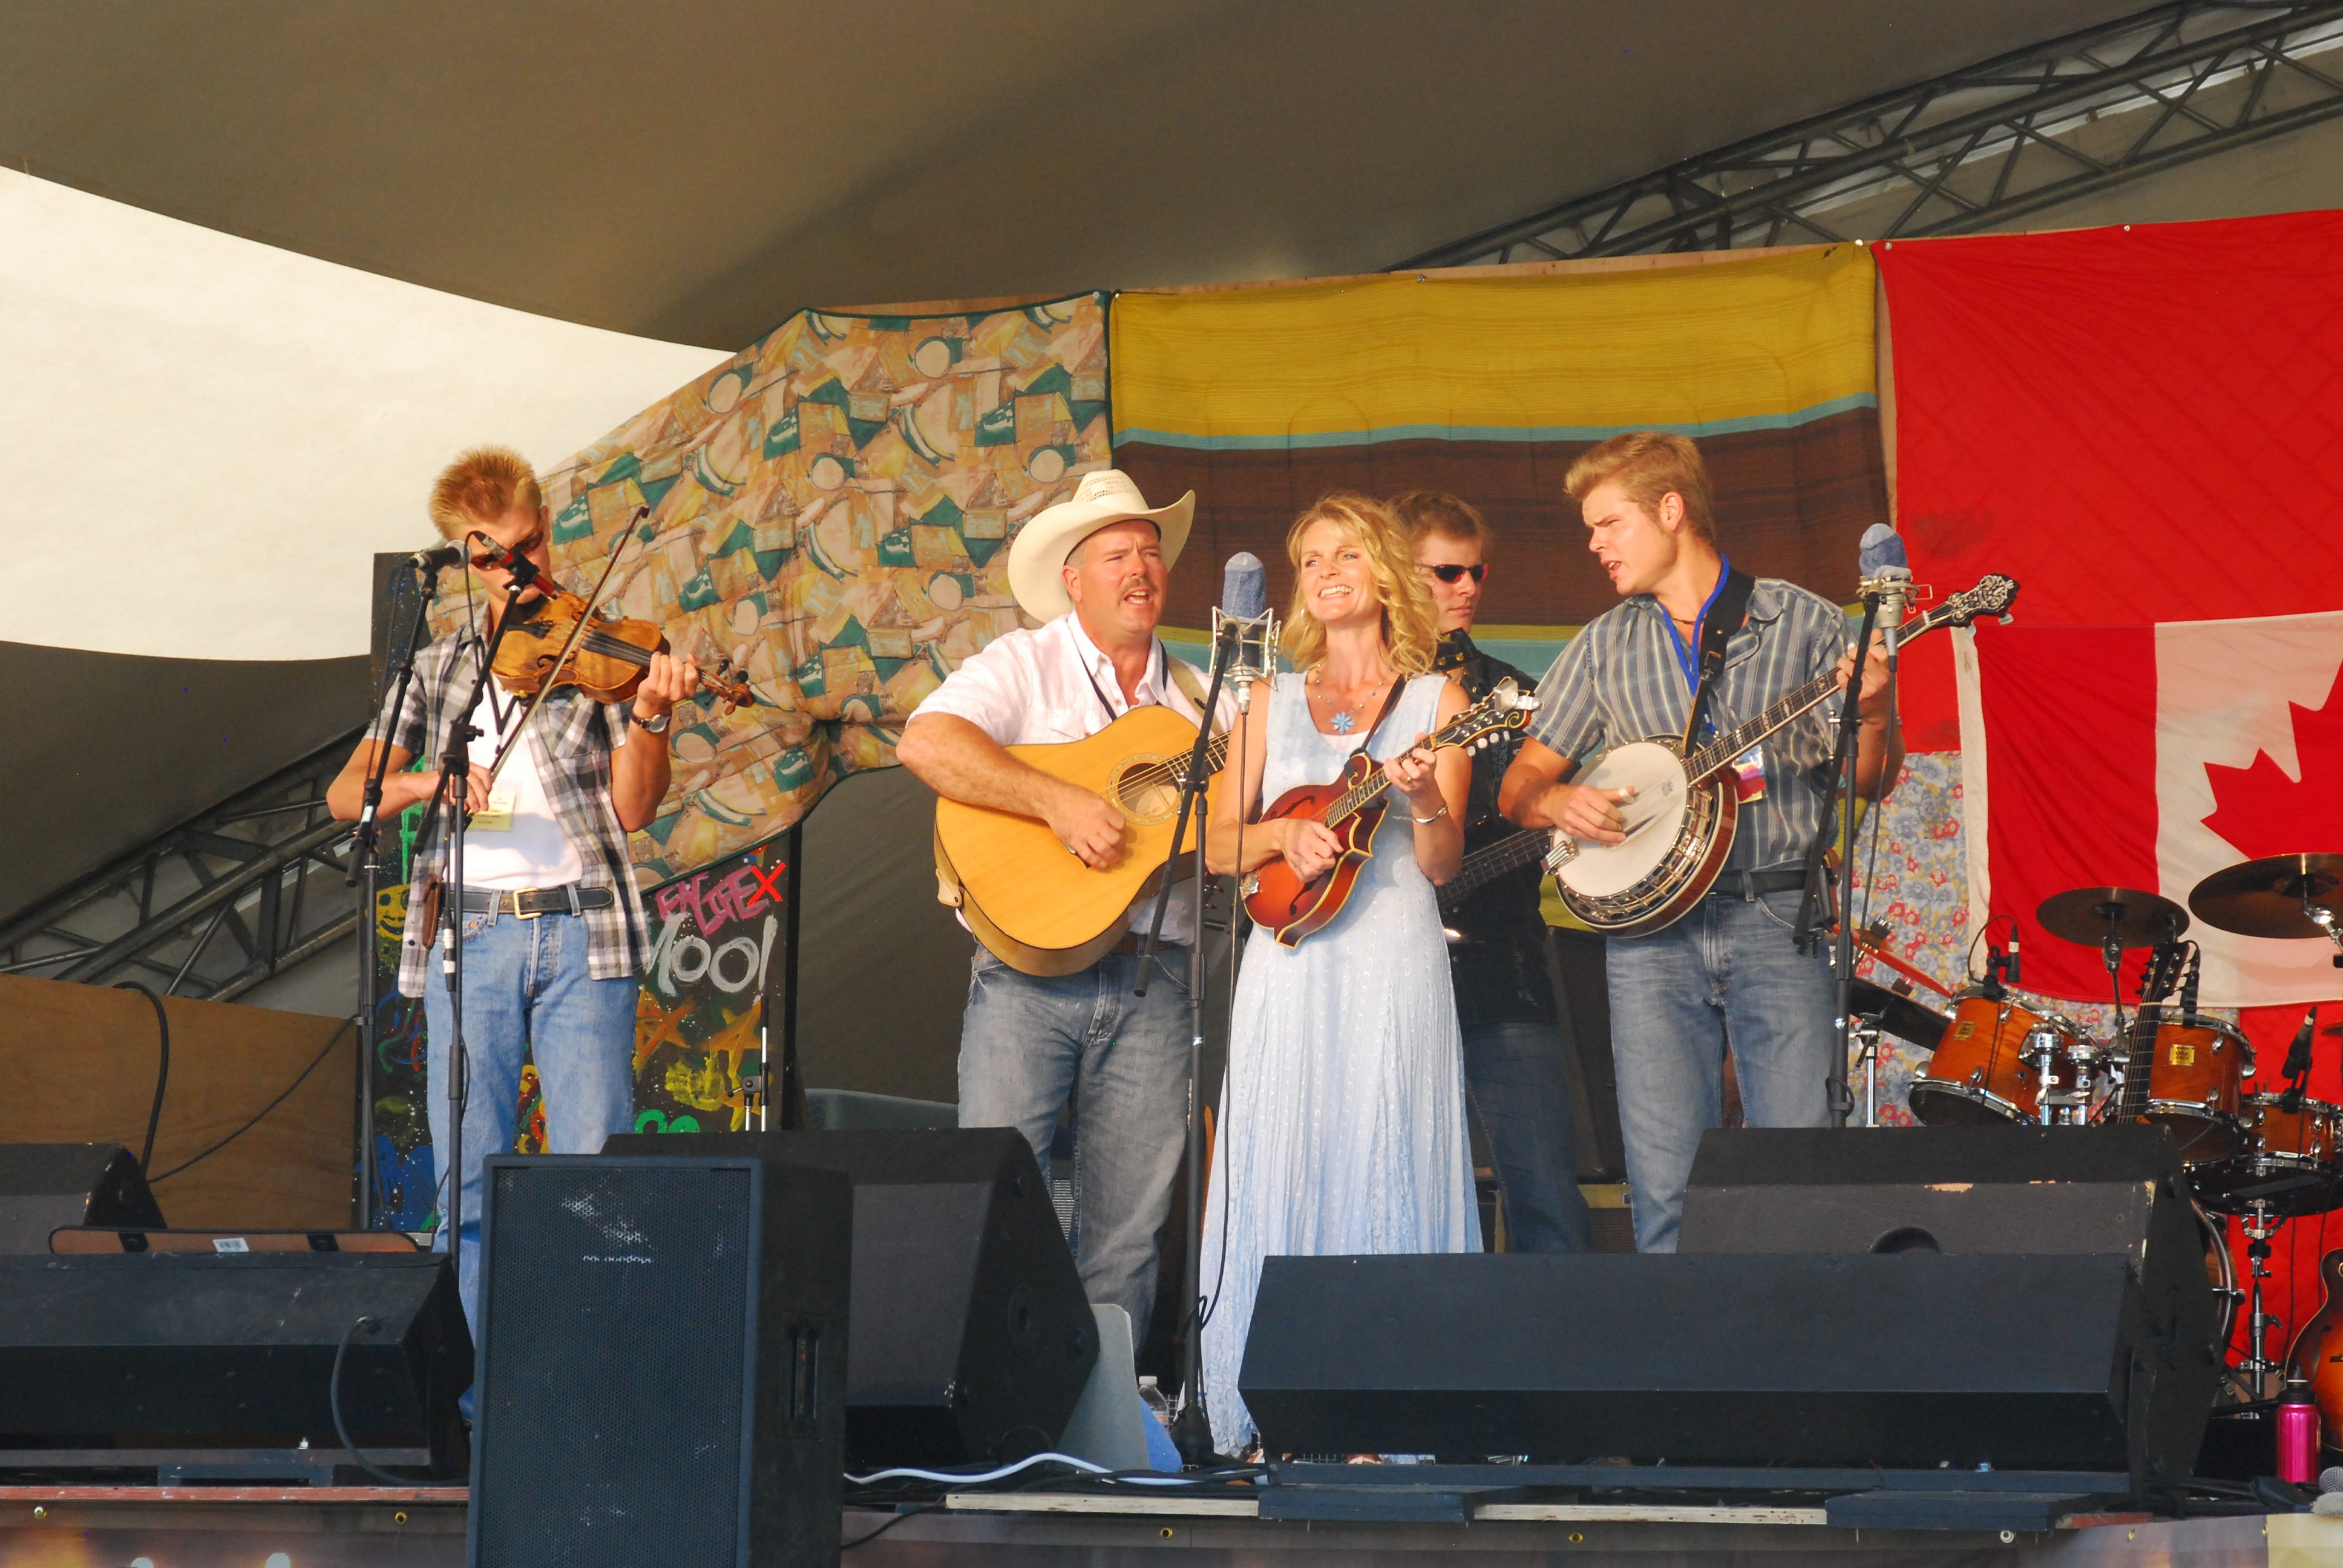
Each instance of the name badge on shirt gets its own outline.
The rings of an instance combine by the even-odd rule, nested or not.
[[[487,809],[473,814],[468,830],[474,832],[499,832],[512,830],[518,790],[514,786],[501,786],[492,789]]]
[[[1764,799],[1766,787],[1765,766],[1762,744],[1752,748],[1734,762],[1738,799],[1745,803]]]

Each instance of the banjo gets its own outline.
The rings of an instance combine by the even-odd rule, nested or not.
[[[1624,842],[1609,846],[1560,835],[1559,893],[1569,909],[1590,926],[1609,934],[1643,935],[1665,928],[1691,910],[1713,887],[1732,849],[1740,799],[1732,776],[1734,760],[1834,694],[1839,689],[1835,670],[1801,686],[1752,719],[1688,752],[1675,737],[1660,737],[1615,747],[1574,783],[1634,793],[1617,806],[1626,829]],[[1984,616],[2006,616],[2019,587],[2011,578],[1992,574],[1904,626],[1897,646],[1943,626],[1965,626]]]

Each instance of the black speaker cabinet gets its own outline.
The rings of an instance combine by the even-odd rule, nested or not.
[[[849,1182],[834,1173],[704,1151],[695,1156],[627,1160],[605,1156],[492,1157],[488,1162],[480,1377],[476,1397],[469,1562],[477,1568],[796,1568],[838,1562],[842,1462],[840,1370],[846,1350],[852,1204]]]
[[[118,1252],[111,1255],[0,1257],[0,1466],[30,1461],[26,1451],[272,1451],[339,1449],[328,1393],[337,1351],[347,1337],[337,1396],[354,1442],[379,1462],[446,1465],[462,1452],[457,1400],[472,1377],[472,1352],[448,1261],[439,1255],[297,1252],[238,1255]],[[356,1330],[362,1316],[378,1326]]]
[[[0,1144],[0,1253],[47,1253],[50,1232],[63,1226],[99,1226],[160,1230],[166,1223],[136,1159],[122,1146],[105,1143]]]
[[[1098,1355],[1095,1323],[1034,1155],[1013,1129],[620,1135],[605,1143],[608,1154],[673,1154],[689,1148],[843,1171],[854,1183],[853,1333],[848,1369],[847,1451],[857,1466],[1010,1462],[1056,1445]]]
[[[1239,1382],[1270,1452],[1430,1452],[1455,1462],[1510,1454],[1564,1462],[1605,1456],[1719,1464],[1995,1468],[2129,1473],[2138,1480],[2185,1478],[2195,1452],[2154,1452],[2143,1416],[2170,1388],[2169,1347],[2152,1333],[2139,1285],[2115,1256],[1951,1256],[1921,1252],[1889,1255],[1452,1255],[1267,1259]]]

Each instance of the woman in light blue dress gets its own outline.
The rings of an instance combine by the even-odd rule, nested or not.
[[[1296,668],[1253,704],[1230,762],[1242,788],[1221,792],[1207,846],[1213,871],[1251,870],[1281,856],[1306,880],[1331,865],[1338,846],[1323,825],[1297,819],[1256,822],[1260,808],[1295,786],[1331,782],[1363,742],[1393,783],[1387,810],[1346,906],[1328,925],[1290,949],[1258,926],[1248,943],[1234,998],[1228,1067],[1210,1174],[1200,1282],[1209,1312],[1202,1333],[1202,1374],[1216,1448],[1242,1453],[1255,1432],[1237,1383],[1264,1257],[1479,1251],[1481,1241],[1469,1159],[1458,1028],[1434,888],[1460,864],[1470,761],[1461,749],[1423,750],[1415,742],[1466,706],[1461,689],[1432,669],[1437,619],[1404,534],[1382,504],[1360,496],[1333,495],[1298,518],[1286,543],[1297,577],[1285,647]]]

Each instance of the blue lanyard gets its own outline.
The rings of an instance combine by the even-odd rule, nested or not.
[[[1698,689],[1698,662],[1695,644],[1689,644],[1676,630],[1673,618],[1668,616],[1663,604],[1663,622],[1672,642],[1678,663],[1690,689]],[[1720,572],[1715,585],[1703,605],[1695,624],[1695,639],[1704,629],[1707,617],[1720,598],[1731,571],[1729,559],[1720,555]]]

